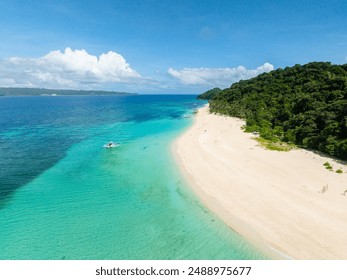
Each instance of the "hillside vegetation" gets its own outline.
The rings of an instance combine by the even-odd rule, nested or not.
[[[211,99],[216,95],[222,91],[220,88],[216,87],[217,88],[214,88],[205,92],[197,97],[199,98],[197,99],[205,100],[209,100]]]
[[[347,64],[341,65],[333,65],[327,62],[315,62],[304,65],[297,65],[264,73],[254,78],[247,80],[243,80],[233,84],[230,88],[225,89],[217,94],[210,100],[210,111],[246,119],[246,131],[258,131],[263,138],[276,142],[281,141],[292,143],[307,148],[319,151],[341,159],[347,160]]]

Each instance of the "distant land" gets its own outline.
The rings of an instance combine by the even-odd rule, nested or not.
[[[137,95],[137,93],[118,92],[114,91],[87,90],[69,90],[55,89],[33,88],[10,88],[0,87],[0,96],[59,96],[78,95],[82,96],[84,95],[91,96],[95,95],[98,96],[103,96],[122,95],[126,96],[131,95]]]

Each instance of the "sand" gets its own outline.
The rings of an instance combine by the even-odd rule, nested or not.
[[[192,126],[180,136],[174,144],[173,149],[177,162],[192,188],[206,206],[222,218],[228,225],[266,253],[272,258],[315,259],[347,259],[347,166],[334,160],[303,149],[298,149],[287,152],[271,151],[260,147],[253,134],[243,132],[241,127],[245,123],[240,119],[210,114],[207,106],[198,110]],[[322,164],[328,161],[333,167],[334,171],[327,170]],[[343,170],[343,175],[333,172],[339,168]]]

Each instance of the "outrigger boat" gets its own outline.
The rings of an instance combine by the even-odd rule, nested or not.
[[[104,148],[114,148],[119,146],[119,143],[117,143],[110,141],[112,142],[109,142],[103,145]]]

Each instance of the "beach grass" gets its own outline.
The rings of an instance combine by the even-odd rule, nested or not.
[[[297,147],[293,144],[290,144],[282,142],[273,142],[268,140],[261,137],[254,137],[251,139],[255,139],[260,145],[262,147],[268,150],[281,151],[289,151]]]
[[[329,162],[326,162],[322,165],[325,166],[326,169],[332,171],[333,171],[333,167],[332,166]],[[337,173],[339,173],[338,171]]]

